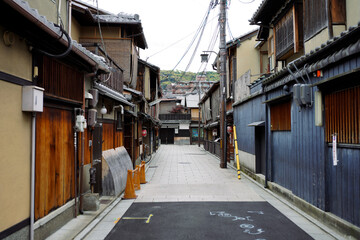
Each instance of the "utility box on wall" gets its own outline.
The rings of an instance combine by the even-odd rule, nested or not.
[[[44,89],[36,86],[23,86],[22,91],[22,111],[31,112],[43,112],[43,93]]]

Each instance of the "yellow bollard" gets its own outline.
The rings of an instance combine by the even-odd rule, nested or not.
[[[236,127],[235,125],[233,126],[234,136],[235,149],[236,157],[237,167],[238,179],[241,179],[240,170],[240,165],[239,158],[238,149],[237,138],[236,131]]]

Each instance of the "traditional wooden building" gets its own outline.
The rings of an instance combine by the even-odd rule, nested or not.
[[[201,105],[202,117],[201,121],[204,126],[203,132],[204,140],[204,149],[220,157],[220,143],[219,139],[220,133],[220,126],[219,122],[220,116],[220,104],[219,100],[220,96],[220,82],[215,82],[212,86],[204,95],[201,99],[199,104]]]
[[[357,70],[360,50],[359,39],[360,27],[358,23],[360,14],[354,14],[355,1],[282,1],[277,6],[266,0],[264,0],[250,22],[259,25],[258,40],[262,40],[268,47],[268,54],[270,75],[266,75],[250,85],[249,94],[246,98],[236,101],[234,105],[234,121],[238,131],[238,142],[244,170],[259,180],[264,176],[265,186],[281,192],[288,191],[287,197],[301,208],[314,217],[321,217],[321,221],[332,225],[337,230],[345,235],[350,235],[356,238],[360,237],[359,206],[358,201],[360,192],[357,186],[359,179],[359,157],[358,144],[360,140],[358,134],[358,103],[360,99],[357,93],[359,87]]]
[[[59,225],[75,216],[78,210],[79,161],[84,157],[76,149],[80,142],[74,128],[77,116],[84,117],[81,110],[85,108],[85,90],[84,85],[90,74],[97,76],[109,73],[109,66],[98,56],[93,54],[71,39],[68,33],[69,22],[66,12],[66,1],[58,5],[51,2],[44,4],[37,1],[24,1],[10,0],[0,2],[1,20],[1,33],[5,40],[1,42],[1,55],[8,58],[2,58],[0,66],[1,71],[0,94],[1,102],[7,104],[0,107],[6,117],[1,118],[1,136],[5,141],[1,143],[1,153],[8,155],[7,160],[10,164],[4,163],[1,172],[1,187],[2,216],[0,222],[0,237],[15,239],[30,238],[43,239],[56,230],[53,223],[57,221]],[[80,127],[84,127],[83,122],[79,122]],[[49,217],[51,211],[53,216]]]

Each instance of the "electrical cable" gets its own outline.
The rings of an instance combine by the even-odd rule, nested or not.
[[[61,58],[65,57],[69,54],[72,49],[72,40],[68,33],[63,29],[62,24],[60,26],[56,24],[53,25],[59,28],[60,28],[61,34],[61,36],[57,39],[59,40],[61,39],[63,35],[65,35],[67,39],[68,43],[68,46],[64,53],[58,54],[52,54],[40,49],[37,49],[35,50],[47,56],[54,58]]]
[[[97,20],[99,31],[100,36],[102,45],[103,45],[103,47],[105,54],[106,60],[109,61],[108,59],[108,55],[106,49],[103,38],[101,28],[99,15],[100,15],[99,13],[98,0],[96,0],[96,4],[97,16]]]
[[[250,0],[252,1],[247,2],[240,0],[238,0],[240,3],[247,4],[253,3],[255,0]]]
[[[207,21],[208,18],[213,5],[213,1],[211,1],[204,17],[192,40],[185,52],[173,69],[164,77],[167,78],[176,68],[184,58],[187,54],[191,48],[200,33],[200,37],[197,46],[198,46],[201,39],[202,34],[205,28]],[[186,73],[186,72],[190,65],[193,59],[196,52],[197,51],[195,51],[192,56],[190,61],[186,69],[178,79],[175,79],[175,82],[179,81],[177,80],[184,77]]]

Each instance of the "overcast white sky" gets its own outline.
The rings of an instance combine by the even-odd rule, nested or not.
[[[139,14],[149,49],[140,51],[140,57],[145,61],[148,57],[148,62],[157,66],[164,70],[172,70],[176,65],[184,54],[201,23],[207,11],[211,0],[181,0],[177,1],[173,0],[98,0],[99,8],[106,10],[115,14],[122,12],[133,14]],[[238,37],[256,28],[256,26],[250,26],[248,21],[252,16],[260,4],[262,0],[256,0],[249,4],[243,3],[253,0],[231,0],[228,12],[228,19],[230,30],[234,38]],[[198,72],[201,68],[201,62],[200,55],[202,51],[207,50],[211,39],[214,34],[216,26],[218,22],[219,5],[211,11],[206,29],[203,35],[202,39],[189,70],[193,72]],[[190,58],[193,53],[196,44],[195,43],[187,55],[175,69],[185,70]],[[214,49],[215,53],[219,51],[219,41],[217,41]],[[85,2],[96,5],[96,0],[82,0]],[[210,64],[214,61],[215,55],[213,54],[210,60]],[[227,41],[231,39],[229,31],[227,33]],[[205,70],[212,70],[209,63]],[[171,45],[177,42],[175,45]]]

